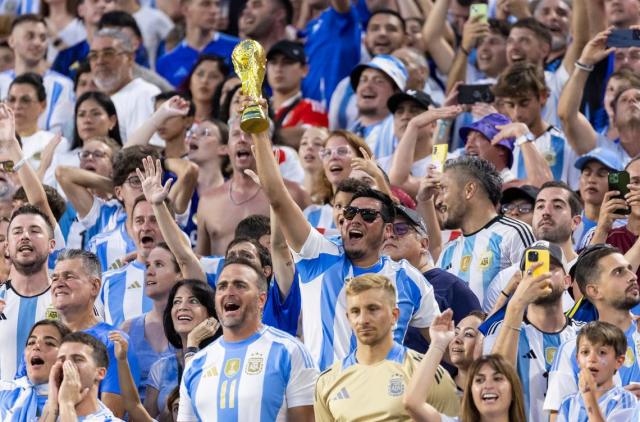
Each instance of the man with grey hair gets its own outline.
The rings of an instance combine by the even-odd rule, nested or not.
[[[150,117],[154,110],[154,98],[161,92],[158,88],[140,78],[133,78],[134,56],[134,47],[129,37],[124,34],[121,30],[106,28],[95,33],[87,59],[90,64],[95,84],[101,91],[110,96],[115,105],[122,139],[125,144],[129,135]]]
[[[51,286],[52,304],[56,309],[60,321],[73,331],[82,331],[95,337],[106,345],[109,357],[109,364],[106,375],[100,384],[99,391],[101,400],[117,417],[123,417],[125,410],[120,391],[114,345],[108,338],[109,332],[114,331],[115,327],[99,321],[94,310],[94,303],[101,287],[101,268],[100,263],[96,255],[88,251],[77,249],[65,249],[58,257],[55,268],[51,276]],[[136,384],[139,379],[139,367],[135,352],[130,346],[128,352],[128,358]]]

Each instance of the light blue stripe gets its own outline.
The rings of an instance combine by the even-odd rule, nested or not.
[[[354,93],[353,89],[350,83],[348,83],[343,96],[341,100],[339,105],[338,116],[338,123],[340,128],[346,128],[348,123],[347,120],[348,113],[348,108],[350,100]]]
[[[108,287],[108,312],[112,322],[106,321],[112,325],[119,326],[124,320],[124,313],[123,308],[124,297],[126,290],[126,270],[117,273],[105,280],[105,287]]]
[[[550,135],[550,142],[551,148],[555,155],[555,163],[551,169],[555,180],[562,180],[565,156],[565,143],[563,139],[554,135]]]
[[[519,338],[518,343],[517,370],[519,374],[523,389],[525,402],[523,407],[526,409],[530,409],[530,365],[533,359],[527,359],[522,356],[526,355],[532,349],[524,332],[521,332]],[[544,358],[539,356],[538,355],[538,359]],[[532,422],[536,421],[528,421]]]
[[[452,261],[453,255],[456,249],[457,241],[453,241],[455,242],[451,244],[442,252],[440,260],[438,267],[443,269],[449,271],[451,264],[452,266]]]
[[[275,421],[279,411],[283,404],[284,400],[284,395],[291,376],[291,358],[287,349],[283,344],[274,342],[271,346],[267,360],[263,382],[260,418],[260,422],[268,422]]]
[[[463,247],[461,259],[468,257],[470,260],[465,271],[462,270],[462,264],[459,270],[458,277],[464,280],[468,283],[470,279],[470,270],[472,266],[473,262],[473,255],[476,236],[472,236],[466,237],[463,240]]]
[[[491,266],[483,270],[483,276],[482,287],[483,297],[485,297],[489,286],[499,272],[501,268],[501,252],[502,254],[501,244],[503,237],[499,234],[494,232],[491,236],[489,240],[488,246],[492,254],[491,259]]]
[[[225,347],[225,353],[222,367],[220,373],[217,404],[218,414],[217,421],[238,421],[238,413],[239,397],[238,390],[240,383],[240,379],[244,365],[244,361],[247,350],[246,344],[244,347]],[[232,359],[239,359],[239,364],[238,371],[230,377],[227,376],[226,369],[227,362]],[[223,410],[220,400],[222,396],[222,386],[226,383],[223,381],[227,381],[226,386],[226,391],[224,392],[225,402],[225,406]],[[232,381],[236,381],[234,386],[234,392],[231,394]],[[234,403],[229,402],[232,395],[234,396]],[[233,404],[232,408],[229,407]]]
[[[269,333],[275,337],[284,339],[290,341],[299,351],[305,362],[305,367],[309,368],[313,368],[314,364],[313,360],[311,356],[298,339],[283,331],[271,326],[267,326],[266,329]]]
[[[323,333],[321,353],[320,356],[320,370],[324,370],[333,363],[334,357],[334,340],[335,310],[338,296],[344,285],[344,281],[348,274],[349,266],[345,264],[341,266],[337,265],[332,266],[323,276],[321,294],[321,317]]]
[[[198,358],[191,361],[190,364],[190,369],[185,373],[183,375],[185,385],[191,402],[191,409],[198,419],[200,421],[204,420],[200,414],[196,405],[196,395],[201,382],[203,373],[202,369],[208,355],[204,354]]]
[[[40,296],[29,298],[20,297],[18,313],[16,347],[17,347],[16,360],[16,368],[19,368],[23,358],[23,354],[30,330],[36,321],[36,316],[38,300]],[[49,292],[45,292],[45,294],[49,294]]]
[[[46,121],[45,125],[47,130],[51,127],[51,120],[54,108],[58,101],[63,90],[62,85],[57,82],[54,82],[52,91],[48,99],[48,109]]]

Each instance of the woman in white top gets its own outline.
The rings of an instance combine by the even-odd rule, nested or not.
[[[424,400],[434,381],[435,372],[444,354],[455,335],[452,310],[448,309],[435,318],[429,330],[431,341],[430,347],[412,377],[404,401],[405,407],[410,416],[417,422],[519,422],[526,421],[524,406],[523,390],[516,371],[505,359],[498,355],[485,355],[474,361],[470,368],[463,397],[460,417],[454,418],[441,414]]]
[[[86,39],[87,34],[83,24],[76,16],[76,12],[77,2],[73,0],[43,0],[41,3],[41,14],[45,20],[49,34],[50,40],[47,54],[47,58],[50,63],[53,63],[59,51],[75,45]]]

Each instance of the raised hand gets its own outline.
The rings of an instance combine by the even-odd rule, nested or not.
[[[4,103],[0,103],[0,145],[5,145],[9,142],[15,139],[16,132],[15,131],[15,120],[13,111]]]
[[[489,34],[489,24],[483,20],[484,17],[480,15],[469,18],[463,26],[463,32],[461,44],[462,48],[467,52],[470,52],[476,45],[479,39]]]
[[[63,378],[63,365],[61,361],[56,361],[52,367],[49,374],[48,393],[48,404],[53,405],[57,408],[58,399],[60,386],[62,382]]]
[[[412,118],[409,124],[420,130],[432,123],[440,119],[447,120],[452,119],[464,111],[463,106],[455,105],[438,108],[432,108]]]
[[[503,140],[509,138],[516,138],[520,136],[525,135],[530,132],[530,131],[526,124],[522,123],[515,122],[504,125],[496,125],[496,127],[500,132],[497,133],[491,141],[494,145]]]
[[[425,202],[431,200],[440,188],[440,182],[442,175],[437,169],[435,165],[431,164],[428,170],[426,175],[421,179],[416,199],[421,202]]]
[[[115,331],[110,331],[108,337],[108,339],[114,343],[114,350],[116,359],[122,361],[127,360],[128,346],[128,342],[124,337],[121,332]]]
[[[524,306],[534,302],[537,299],[548,295],[552,292],[551,277],[551,273],[547,272],[534,277],[533,272],[542,265],[541,261],[532,265],[528,271],[524,274],[515,291],[511,300],[514,303],[518,303]]]
[[[60,386],[58,399],[59,403],[69,404],[74,406],[81,402],[85,398],[89,392],[89,387],[82,388],[79,373],[76,366],[72,361],[66,360],[63,364],[63,379]]]
[[[204,340],[208,338],[213,337],[220,327],[220,324],[215,318],[211,317],[206,319],[200,323],[188,334],[187,343],[187,347],[199,347],[199,344]]]
[[[625,218],[625,215],[616,213],[618,210],[627,208],[628,204],[624,199],[616,198],[621,193],[617,191],[607,191],[604,196],[597,224],[598,228],[607,233],[612,229],[615,220]],[[630,196],[630,200],[633,200],[635,204],[637,192],[633,192],[633,196]],[[627,195],[631,195],[631,191],[630,193]]]
[[[172,97],[161,105],[156,112],[157,117],[163,121],[164,121],[172,117],[183,117],[187,115],[189,110],[189,102],[181,97],[177,95]]]
[[[149,156],[143,159],[144,174],[137,167],[136,172],[142,183],[142,188],[146,199],[153,205],[159,205],[167,198],[172,184],[172,179],[167,180],[164,186],[162,184],[162,168],[160,160],[156,160],[155,166],[152,158]]]
[[[447,309],[438,316],[435,317],[429,330],[431,345],[439,349],[444,352],[455,336],[455,333],[453,317],[453,312],[451,309]]]
[[[614,48],[607,48],[606,46],[608,38],[612,31],[612,27],[599,33],[586,44],[578,61],[582,64],[589,66],[594,65],[602,60],[615,50]]]
[[[363,148],[359,148],[360,151],[363,157],[353,157],[351,162],[351,166],[353,170],[359,170],[363,171],[375,179],[378,176],[382,176],[382,173],[376,162]]]

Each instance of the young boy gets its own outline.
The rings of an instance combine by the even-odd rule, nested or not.
[[[594,321],[584,326],[577,337],[577,359],[581,371],[579,375],[579,393],[566,397],[561,405],[556,422],[598,422],[635,421],[640,420],[640,408],[634,395],[620,386],[614,386],[614,375],[624,362],[627,351],[627,343],[624,333],[617,327],[609,323],[600,321]]]

